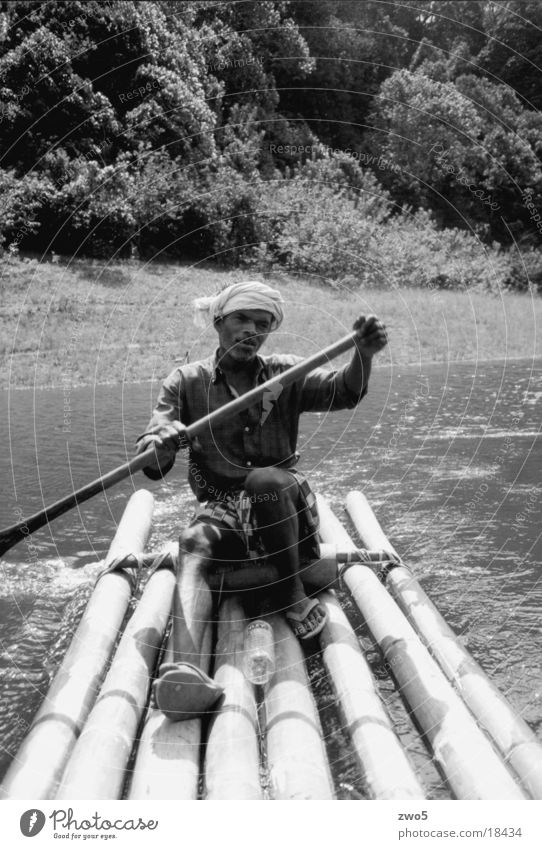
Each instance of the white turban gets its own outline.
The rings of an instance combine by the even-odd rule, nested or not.
[[[265,284],[255,281],[246,281],[229,286],[216,295],[197,298],[192,302],[195,308],[194,323],[200,327],[205,327],[210,323],[234,311],[251,310],[264,310],[272,314],[273,318],[271,330],[276,330],[282,322],[284,316],[282,306],[284,302],[281,293]]]

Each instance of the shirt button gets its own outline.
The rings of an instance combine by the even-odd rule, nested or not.
[[[252,466],[252,462],[251,461],[247,461],[246,465],[248,466],[246,467],[250,467]]]

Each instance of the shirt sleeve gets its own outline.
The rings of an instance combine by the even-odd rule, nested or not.
[[[174,421],[182,421],[183,406],[182,401],[182,375],[179,369],[176,369],[165,379],[161,387],[156,405],[146,430],[137,439],[138,453],[145,449],[146,443],[150,444],[150,440],[145,440],[148,436],[156,432],[161,427]],[[152,480],[160,479],[171,470],[175,462],[175,454],[172,459],[159,469],[148,467],[143,469],[144,474]]]
[[[367,393],[367,386],[359,394],[351,391],[346,384],[345,375],[348,365],[338,369],[330,370],[319,368],[312,371],[305,377],[302,388],[300,412],[323,412],[354,408]]]

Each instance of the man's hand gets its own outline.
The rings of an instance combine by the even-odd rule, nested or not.
[[[156,457],[156,464],[151,463],[149,468],[162,468],[172,462],[178,450],[191,447],[196,450],[201,450],[201,446],[197,438],[193,440],[187,435],[185,425],[177,421],[163,425],[155,426],[138,440],[137,453],[142,453],[154,444]]]
[[[175,421],[164,425],[156,426],[143,436],[147,443],[146,448],[150,445],[151,441],[155,443],[157,449],[163,449],[169,452],[177,452],[178,450],[191,447],[192,441],[186,431],[186,426],[179,421]]]
[[[370,315],[366,317],[361,315],[354,323],[353,328],[357,332],[356,339],[356,346],[360,354],[365,357],[371,357],[385,347],[388,341],[385,326],[375,315]]]

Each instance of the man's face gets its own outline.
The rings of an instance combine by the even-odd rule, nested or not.
[[[267,338],[271,329],[273,317],[270,312],[263,310],[245,310],[229,313],[215,324],[219,337],[220,347],[223,357],[238,365],[251,362]]]

